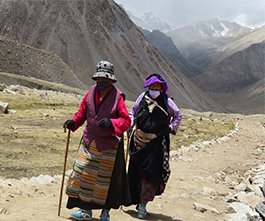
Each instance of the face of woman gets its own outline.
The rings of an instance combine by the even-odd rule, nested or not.
[[[96,81],[97,86],[100,91],[107,91],[110,86],[112,83],[113,82],[109,79],[105,79],[107,78],[99,77],[101,78],[97,78]]]
[[[162,85],[159,83],[155,83],[153,84],[148,87],[150,91],[151,90],[155,90],[160,91],[162,90]]]
[[[159,83],[155,83],[153,84],[148,87],[149,91],[148,92],[150,97],[154,99],[156,99],[161,93],[162,89],[162,85]]]

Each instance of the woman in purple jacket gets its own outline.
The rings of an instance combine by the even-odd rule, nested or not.
[[[170,142],[169,135],[170,133],[175,135],[182,118],[182,115],[178,108],[172,99],[168,97],[167,93],[168,86],[166,81],[158,74],[151,74],[146,79],[143,87],[148,89],[147,91],[142,93],[137,99],[130,113],[131,123],[133,130],[130,134],[130,142],[129,149],[130,159],[128,172],[130,192],[131,193],[132,203],[137,205],[138,213],[138,218],[143,219],[147,216],[146,208],[146,204],[154,199],[155,195],[160,195],[163,193],[170,174],[169,161]]]

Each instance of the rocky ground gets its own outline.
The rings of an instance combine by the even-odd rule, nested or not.
[[[147,205],[148,214],[147,220],[203,221],[210,221],[214,220],[221,221],[259,221],[264,220],[264,192],[265,166],[264,162],[265,152],[265,115],[224,115],[230,118],[236,119],[236,127],[226,135],[209,141],[198,141],[192,144],[182,146],[175,150],[171,151],[171,169],[172,173],[165,193]],[[5,179],[0,177],[0,221],[43,221],[68,220],[71,212],[65,208],[67,198],[64,193],[62,202],[61,217],[57,216],[61,182],[61,176],[39,175],[31,178],[13,179]],[[1,132],[1,154],[0,159],[7,154],[18,157],[11,160],[18,160],[19,156],[24,157],[24,153],[29,151],[27,144],[24,148],[19,149],[11,139],[20,140],[25,143],[25,131],[30,131],[30,117],[41,122],[41,128],[34,125],[33,129],[39,129],[43,135],[48,128],[54,132],[54,138],[47,134],[47,139],[65,140],[66,135],[58,131],[58,127],[67,114],[67,110],[62,111],[59,107],[43,110],[38,101],[34,101],[35,107],[39,107],[38,111],[21,110],[12,115],[2,115],[0,124]],[[111,220],[137,220],[135,206],[111,211]],[[8,142],[8,131],[16,130],[15,137],[10,137],[9,148],[14,150],[3,151],[3,141]],[[195,125],[196,121],[194,118],[185,122],[179,133],[191,138],[185,134],[190,121]],[[25,103],[28,98],[21,95],[15,104],[21,106],[18,102]],[[56,161],[62,160],[63,152],[53,150],[58,154]],[[94,211],[93,220],[99,220],[99,211]],[[2,174],[7,172],[9,160],[0,168],[5,168]],[[31,156],[24,160],[16,162],[22,163],[35,158]],[[25,119],[24,112],[32,114]],[[54,94],[48,94],[51,101],[55,102],[52,98]],[[67,108],[71,103],[66,103],[61,106]],[[71,145],[78,141],[71,139]],[[34,134],[35,138],[39,138],[39,134]],[[177,141],[173,140],[173,147]],[[2,98],[8,98],[2,94]],[[67,96],[63,94],[63,99]],[[61,165],[61,161],[56,164]],[[14,169],[14,174],[18,170]]]
[[[147,205],[149,214],[147,218],[149,220],[202,221],[222,220],[229,221],[258,220],[262,220],[262,215],[256,212],[255,207],[259,204],[261,208],[264,200],[263,191],[263,182],[265,175],[265,166],[264,162],[265,152],[265,142],[264,129],[265,116],[261,115],[243,116],[239,115],[235,116],[238,120],[236,129],[230,132],[227,136],[207,142],[199,142],[193,145],[189,145],[171,153],[171,167],[172,173],[165,193]],[[0,204],[0,221],[43,221],[68,220],[71,211],[65,209],[66,199],[65,194],[63,197],[61,216],[57,216],[59,196],[60,190],[61,176],[57,176],[53,177],[41,175],[30,179],[24,178],[20,180],[10,179],[0,179],[0,189],[1,193]],[[135,207],[131,206],[116,210],[111,210],[111,220],[137,220],[136,215]],[[99,220],[99,211],[94,211],[93,220]]]

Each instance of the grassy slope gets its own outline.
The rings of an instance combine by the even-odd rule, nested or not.
[[[23,76],[15,74],[0,72],[0,82],[5,84],[8,85],[23,85],[32,88],[42,89],[58,91],[71,93],[82,94],[85,92],[80,89],[76,88],[64,85],[65,84],[56,83],[30,77]]]
[[[49,91],[43,91],[36,93],[25,90],[24,95],[20,94],[9,94],[4,92],[0,92],[0,101],[9,103],[10,109],[17,110],[8,114],[0,114],[0,168],[2,177],[11,178],[16,178],[36,176],[40,174],[51,174],[49,175],[61,174],[62,170],[67,134],[63,132],[62,126],[65,120],[71,118],[77,109],[82,98],[81,96],[67,94]],[[208,140],[225,135],[234,127],[232,119],[226,115],[203,113],[196,112],[189,110],[182,110],[184,115],[177,136],[171,136],[171,148],[174,149],[178,148],[182,145],[187,145],[198,140]],[[67,168],[70,169],[76,156],[76,152],[79,141],[82,134],[83,128],[80,128],[77,132],[71,133],[71,137]],[[132,106],[133,102],[127,102],[128,110]]]

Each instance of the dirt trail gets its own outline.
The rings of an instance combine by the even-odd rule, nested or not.
[[[166,191],[161,197],[157,197],[154,202],[148,204],[147,208],[149,213],[148,220],[202,221],[223,220],[227,220],[226,214],[229,213],[228,205],[224,199],[225,196],[234,192],[233,185],[237,184],[224,178],[231,177],[234,179],[244,179],[244,175],[246,171],[260,164],[264,163],[265,155],[265,130],[261,123],[265,123],[265,116],[259,116],[239,116],[239,131],[230,139],[222,143],[216,143],[205,147],[197,151],[190,151],[171,161],[171,167],[172,173]],[[65,209],[66,196],[64,194],[61,213],[62,217],[57,217],[57,210],[60,186],[60,182],[51,183],[47,185],[35,186],[29,186],[25,184],[18,184],[17,186],[10,181],[10,184],[4,187],[0,185],[1,196],[0,199],[0,221],[54,221],[67,220],[71,211]],[[123,210],[111,210],[111,220],[138,220],[136,217],[135,206],[123,207]],[[194,203],[204,204],[216,209],[218,211],[212,212],[208,211],[203,213],[194,209]],[[207,197],[203,192],[206,187],[214,189],[218,193],[218,197]],[[94,211],[93,220],[99,220],[99,211]]]

